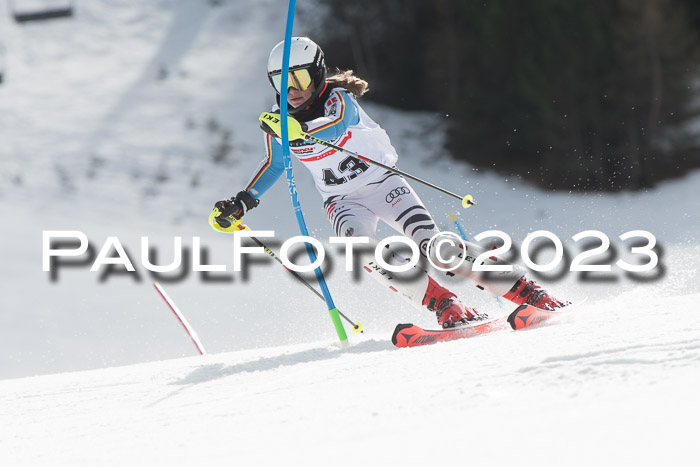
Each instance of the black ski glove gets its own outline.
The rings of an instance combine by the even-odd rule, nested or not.
[[[240,220],[249,210],[258,206],[259,200],[254,198],[251,194],[246,191],[241,191],[236,196],[229,199],[216,202],[214,208],[219,210],[220,214],[215,217],[216,223],[222,227],[226,228],[231,226],[234,220]]]

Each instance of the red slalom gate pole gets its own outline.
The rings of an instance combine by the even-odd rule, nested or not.
[[[185,317],[165,291],[156,281],[152,284],[156,290],[166,303],[175,316],[183,327],[197,349],[200,355],[205,355],[206,351],[198,336]]]

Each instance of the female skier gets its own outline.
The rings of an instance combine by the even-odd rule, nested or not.
[[[322,145],[299,139],[289,143],[293,155],[311,171],[317,188],[323,198],[328,217],[337,236],[368,236],[377,244],[377,223],[381,220],[416,243],[422,255],[429,256],[438,265],[441,261],[428,243],[439,231],[432,217],[412,188],[403,177]],[[397,162],[398,156],[385,131],[366,114],[356,101],[368,90],[368,82],[356,77],[350,69],[327,77],[323,52],[317,44],[305,37],[293,37],[290,45],[287,106],[289,116],[301,124],[304,132],[391,167]],[[470,321],[482,319],[486,316],[466,305],[425,271],[414,269],[411,281],[399,280],[396,273],[386,271],[372,261],[366,261],[363,265],[370,275],[420,309],[426,309],[436,314],[439,325],[446,328]],[[246,212],[258,206],[260,197],[278,180],[284,170],[281,140],[269,127],[262,125],[265,132],[265,156],[246,187],[234,197],[216,203],[210,222],[216,230],[230,229],[231,225],[239,223]],[[519,305],[525,303],[549,310],[564,306],[569,303],[556,299],[534,282],[526,278],[522,268],[514,264],[513,272],[500,273],[498,280],[485,280],[472,271],[468,260],[454,272],[473,280],[481,290],[486,289]],[[279,110],[281,75],[284,42],[280,42],[270,52],[267,71],[269,82],[276,91],[278,105],[273,107],[273,112]],[[471,262],[485,250],[475,244],[467,243],[468,252],[458,249],[445,256],[464,256]],[[394,261],[404,261],[398,255],[394,255]]]

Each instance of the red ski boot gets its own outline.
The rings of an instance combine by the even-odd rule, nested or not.
[[[502,297],[518,305],[527,304],[543,310],[550,311],[570,305],[571,302],[557,299],[539,285],[533,281],[528,281],[524,275],[516,282],[509,292]]]
[[[429,282],[422,304],[430,310],[435,312],[437,317],[438,323],[444,328],[454,327],[458,323],[465,323],[469,321],[485,319],[485,314],[480,315],[475,309],[466,306],[457,298],[455,294],[438,284],[433,278],[429,276]]]

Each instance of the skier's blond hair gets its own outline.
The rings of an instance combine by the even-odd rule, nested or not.
[[[363,95],[369,90],[369,86],[368,82],[354,75],[354,70],[344,70],[336,69],[334,74],[332,76],[328,77],[326,81],[339,87],[346,89],[352,93],[355,97],[359,97]]]

